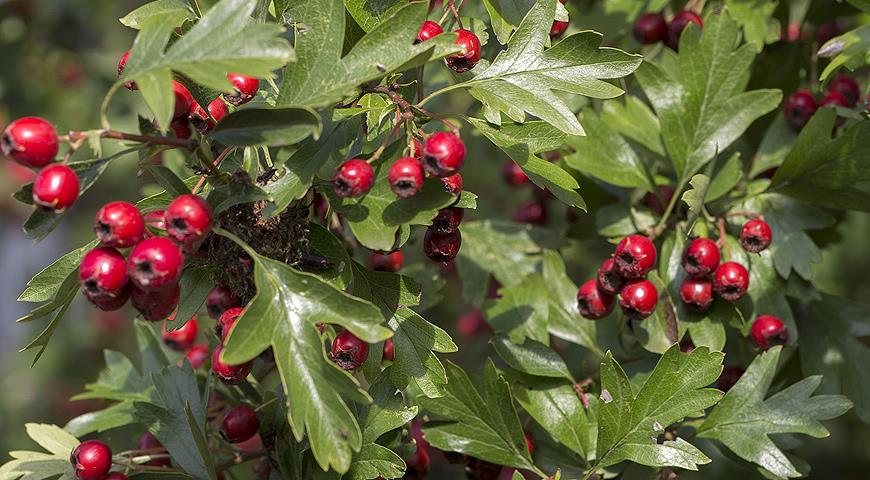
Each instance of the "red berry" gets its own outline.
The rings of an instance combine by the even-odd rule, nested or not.
[[[682,265],[685,270],[690,276],[697,277],[709,276],[718,266],[720,261],[720,252],[718,247],[715,242],[707,238],[696,238],[690,242],[683,254],[682,261]]]
[[[634,38],[641,44],[652,44],[665,41],[668,35],[668,27],[664,17],[659,13],[650,12],[639,17],[634,24],[633,31]]]
[[[240,404],[227,412],[222,422],[220,430],[220,434],[227,442],[235,444],[243,442],[249,439],[255,435],[259,428],[259,422],[255,410],[246,404]]]
[[[335,194],[339,197],[358,197],[368,192],[371,188],[374,182],[374,173],[371,166],[363,160],[359,159],[352,159],[343,163],[336,172],[333,178],[333,185]]]
[[[118,78],[120,78],[125,68],[131,52],[132,51],[128,50],[120,57],[117,67],[117,74]],[[129,81],[124,83],[124,87],[132,91],[138,90],[138,87],[135,82]]]
[[[101,480],[128,480],[128,476],[120,472],[112,472],[107,475]]]
[[[453,70],[458,73],[463,73],[472,69],[477,64],[481,57],[481,46],[479,38],[472,31],[464,29],[455,30],[457,37],[454,44],[463,48],[464,53],[454,54],[446,57],[446,64]]]
[[[547,220],[547,212],[545,203],[541,201],[533,201],[521,205],[513,215],[513,220],[516,222],[537,225],[544,225]]]
[[[625,316],[631,319],[637,320],[641,320],[652,314],[655,310],[658,300],[658,291],[651,281],[643,279],[636,279],[628,282],[623,288],[620,293],[620,306]]]
[[[113,248],[107,247],[98,247],[88,252],[83,258],[79,270],[79,282],[86,297],[90,299],[95,298],[106,300],[123,295],[128,281],[126,271],[126,261],[123,255]]]
[[[421,190],[424,180],[424,173],[420,161],[413,157],[402,157],[395,161],[391,166],[388,173],[388,178],[392,191],[401,198],[407,198],[416,194]]]
[[[128,259],[128,275],[135,286],[142,290],[149,291],[159,290],[173,286],[177,283],[184,265],[184,258],[180,249],[169,239],[162,237],[154,237],[143,240],[133,248]]]
[[[198,369],[204,365],[209,356],[210,352],[208,346],[203,344],[193,346],[186,352],[184,356],[190,363],[193,369]]]
[[[223,342],[227,337],[238,319],[244,312],[244,308],[238,307],[227,309],[221,316],[215,326],[216,335],[221,338]]]
[[[58,140],[54,126],[46,120],[38,117],[25,117],[14,121],[7,126],[0,138],[0,149],[4,155],[22,165],[34,168],[44,167],[53,161],[58,151]]]
[[[212,363],[211,367],[216,376],[224,383],[230,385],[237,385],[243,382],[252,369],[253,365],[251,361],[238,365],[231,365],[220,360],[220,356],[223,349],[223,345],[218,345],[214,350],[212,354]]]
[[[713,281],[714,289],[717,294],[724,299],[731,302],[739,300],[747,291],[749,284],[749,275],[746,269],[741,264],[734,262],[724,262],[714,271]]]
[[[383,358],[390,361],[394,361],[394,344],[391,338],[385,340],[383,348]]]
[[[207,296],[206,303],[206,308],[210,317],[216,320],[220,318],[225,311],[231,308],[240,306],[241,302],[229,288],[223,284],[219,284],[214,287]]]
[[[441,178],[441,181],[444,183],[446,191],[454,195],[460,195],[463,185],[463,181],[462,177],[458,172],[456,174]]]
[[[528,431],[524,431],[524,440],[527,448],[529,452],[529,454],[533,454],[535,449],[535,445],[531,436]]]
[[[133,287],[131,294],[131,300],[133,305],[146,321],[160,321],[166,319],[175,310],[180,299],[180,288],[176,283],[172,287],[156,291],[146,291]]]
[[[407,467],[405,476],[402,478],[413,479],[422,479],[426,478],[430,467],[430,457],[424,446],[418,441],[414,454],[406,460],[406,465]]]
[[[168,236],[187,250],[192,250],[202,242],[211,231],[212,223],[212,211],[207,201],[201,197],[191,194],[184,194],[174,199],[166,209],[165,218]]]
[[[437,23],[429,20],[425,20],[421,26],[414,43],[424,42],[434,37],[443,33],[443,28]]]
[[[428,228],[438,234],[445,235],[452,233],[457,230],[464,218],[464,209],[456,207],[447,207],[439,211],[432,221],[432,225]]]
[[[133,204],[121,201],[107,203],[98,211],[95,218],[94,233],[103,245],[119,248],[131,247],[140,241],[145,236],[145,225],[144,220],[138,209]]]
[[[369,264],[371,269],[376,271],[391,272],[396,272],[402,267],[403,261],[403,255],[400,249],[386,254],[376,252],[372,252],[369,259]]]
[[[577,304],[580,315],[585,318],[594,320],[602,318],[610,314],[615,306],[614,296],[610,294],[598,287],[597,280],[592,279],[585,282],[579,287],[577,295]]]
[[[52,164],[45,167],[38,173],[33,185],[33,200],[36,205],[57,212],[61,212],[72,206],[78,197],[80,185],[78,177],[72,169],[63,164]]]
[[[516,187],[521,186],[529,182],[529,178],[518,164],[513,161],[509,160],[504,164],[503,173],[504,178],[508,185]]]
[[[189,139],[192,133],[190,128],[190,124],[187,118],[181,117],[180,118],[172,120],[170,124],[170,128],[175,138],[182,139]]]
[[[860,88],[857,82],[851,77],[844,75],[840,75],[831,81],[827,89],[830,92],[837,92],[847,99],[848,103],[848,108],[854,107],[857,103],[860,97]]]
[[[187,116],[191,107],[195,102],[194,98],[186,87],[177,81],[173,81],[174,107],[173,118],[176,119],[183,116]]]
[[[828,107],[837,108],[835,107],[850,108],[853,106],[844,95],[837,92],[832,91],[827,93],[820,103],[819,108]],[[836,127],[842,126],[845,122],[846,118],[838,115],[836,118]]]
[[[614,258],[612,257],[607,258],[599,269],[596,276],[598,287],[603,291],[612,295],[619,293],[625,282],[624,277],[620,274]]]
[[[165,210],[154,210],[143,215],[146,226],[158,231],[160,234],[166,231],[165,215]],[[146,229],[146,236],[150,237],[153,236],[151,232]]]
[[[161,442],[150,432],[146,431],[140,437],[138,441],[138,449],[143,450],[150,450],[165,449]],[[168,458],[158,458],[147,462],[144,464],[150,466],[169,467],[172,461]],[[166,452],[156,452],[151,452],[152,455],[161,454],[165,454]]]
[[[187,119],[197,132],[204,135],[210,132],[214,128],[216,123],[214,119],[212,119],[210,115],[199,103],[194,101],[189,110]]]
[[[130,297],[132,288],[129,284],[120,292],[113,296],[95,296],[87,297],[90,302],[101,310],[106,311],[115,311],[120,309],[126,304]]]
[[[656,263],[657,252],[653,243],[645,236],[634,234],[626,237],[618,244],[615,250],[614,257],[618,270],[623,277],[629,279],[635,279],[644,277],[653,269]]]
[[[563,21],[555,20],[551,26],[549,35],[551,39],[556,39],[560,37],[564,34],[567,29],[569,25],[569,21]]]
[[[409,145],[409,149],[410,155],[417,159],[422,161],[423,149],[423,144],[418,138],[413,138],[411,143]]]
[[[73,467],[76,478],[83,480],[101,480],[110,470],[112,463],[112,451],[105,443],[95,440],[89,440],[81,443],[71,452],[70,461]]]
[[[467,340],[477,335],[492,331],[488,323],[487,323],[481,310],[476,308],[472,308],[461,315],[457,320],[456,327],[460,337]]]
[[[235,94],[223,94],[224,99],[229,103],[235,106],[239,106],[252,100],[259,88],[259,79],[235,73],[228,73],[227,77],[233,85],[235,89]]]
[[[336,336],[332,344],[332,359],[338,366],[345,370],[353,370],[359,367],[366,360],[368,353],[368,344],[354,335],[350,331],[346,330]]]
[[[438,262],[445,263],[455,258],[461,246],[461,235],[458,229],[450,233],[445,234],[439,233],[430,227],[426,231],[424,238],[424,253],[431,259]]]
[[[780,318],[773,315],[759,315],[750,327],[750,336],[758,349],[766,350],[776,345],[786,345],[788,338],[788,333],[787,328]]]
[[[681,285],[680,294],[682,302],[687,306],[697,310],[703,311],[708,309],[711,305],[713,301],[713,288],[712,281],[706,278],[685,278]]]
[[[739,380],[745,372],[745,370],[739,367],[735,367],[725,367],[716,383],[716,388],[724,392],[729,391]]]
[[[751,253],[758,253],[766,249],[770,246],[772,239],[772,232],[768,223],[762,220],[754,219],[745,223],[740,234],[740,243],[744,250]]]
[[[457,173],[464,163],[466,150],[463,142],[458,136],[450,132],[436,132],[428,137],[425,142],[423,150],[423,166],[427,173],[433,176],[443,177],[447,177]]]
[[[687,27],[689,23],[694,23],[700,31],[703,27],[703,19],[693,12],[684,10],[675,14],[668,26],[668,37],[666,42],[667,46],[676,51],[679,49],[679,40],[682,32]]]
[[[815,98],[809,90],[798,90],[789,96],[786,101],[784,107],[784,115],[787,123],[795,129],[800,130],[805,126],[818,108]]]
[[[225,102],[219,97],[209,103],[208,108],[208,113],[216,123],[220,122],[225,116],[229,114],[229,110]]]
[[[191,348],[198,334],[198,323],[197,318],[195,315],[179,328],[173,331],[167,331],[165,321],[162,328],[162,337],[165,345],[171,349],[178,351],[184,351]],[[170,321],[174,320],[174,314],[167,319]]]

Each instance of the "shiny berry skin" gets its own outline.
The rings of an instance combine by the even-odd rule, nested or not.
[[[79,282],[86,297],[91,298],[104,298],[109,297],[113,298],[121,295],[127,285],[126,262],[123,255],[113,248],[109,247],[98,247],[88,252],[83,258],[79,270]]]
[[[350,331],[346,330],[336,336],[332,344],[332,359],[338,366],[345,370],[353,370],[359,367],[366,360],[368,353],[368,344],[354,335]]]
[[[594,320],[602,318],[608,315],[612,312],[615,305],[615,301],[614,296],[600,289],[597,284],[597,280],[593,279],[587,281],[580,286],[577,293],[577,304],[580,315],[588,319]]]
[[[70,168],[63,164],[52,164],[43,168],[37,175],[33,183],[33,203],[39,206],[59,213],[73,205],[78,197],[80,185],[77,174]]]
[[[653,269],[656,263],[657,252],[653,243],[645,236],[634,234],[626,237],[618,244],[615,250],[614,257],[617,267],[621,275],[627,279],[635,279],[644,277]]]
[[[120,472],[112,472],[107,475],[101,480],[128,480],[128,476]]]
[[[220,317],[215,326],[216,335],[221,338],[221,341],[225,341],[230,332],[240,316],[244,313],[244,308],[240,307],[227,309]]]
[[[214,350],[212,354],[212,362],[211,369],[222,382],[229,385],[237,385],[243,382],[252,369],[253,365],[251,361],[238,365],[232,365],[225,363],[220,360],[220,356],[223,349],[223,345],[218,345]]]
[[[214,121],[216,123],[220,122],[225,116],[229,114],[229,109],[225,102],[219,97],[210,102],[208,106],[208,112]]]
[[[383,350],[383,357],[385,360],[394,361],[394,344],[391,338],[389,338],[384,341]]]
[[[461,194],[463,185],[463,180],[462,176],[458,172],[456,174],[441,178],[441,181],[444,183],[446,191],[454,195],[458,195]]]
[[[563,21],[555,20],[551,26],[549,35],[551,39],[556,39],[560,37],[564,34],[567,29],[569,25],[569,21]]]
[[[665,41],[668,36],[668,27],[665,18],[659,13],[650,12],[639,17],[636,21],[633,27],[633,35],[637,42],[647,45]]]
[[[518,164],[513,161],[509,160],[504,164],[503,171],[503,176],[508,185],[515,187],[521,186],[529,182],[529,178]]]
[[[112,452],[108,445],[100,441],[94,440],[89,440],[81,443],[71,452],[70,461],[73,467],[76,478],[83,480],[101,480],[110,470],[112,463]]]
[[[428,228],[425,234],[423,248],[426,255],[431,259],[438,262],[445,263],[455,258],[461,246],[461,235],[459,229],[447,234],[443,234],[439,233],[432,228]]]
[[[713,286],[712,281],[706,278],[692,278],[690,277],[683,280],[680,289],[680,298],[685,305],[696,310],[703,311],[707,310],[712,305],[713,299]]]
[[[160,321],[169,317],[176,308],[180,298],[180,288],[176,283],[172,287],[156,291],[146,291],[133,287],[131,294],[131,301],[133,305],[146,321]]]
[[[150,432],[146,430],[140,437],[138,441],[138,449],[143,450],[156,450],[151,454],[158,454],[157,449],[165,449],[161,442]],[[145,463],[145,465],[163,467],[168,467],[172,464],[170,458],[160,458],[152,460]],[[167,452],[159,452],[164,454]]]
[[[149,291],[159,290],[173,286],[177,283],[184,265],[184,258],[180,249],[169,239],[162,237],[154,237],[143,240],[133,248],[128,257],[128,275],[135,286],[142,290]]]
[[[117,67],[117,75],[119,79],[122,75],[123,71],[125,68],[131,52],[132,51],[128,50],[120,57]],[[132,91],[138,90],[138,87],[135,82],[129,81],[124,83],[124,87]]]
[[[744,266],[735,262],[724,262],[715,271],[713,277],[714,290],[719,296],[728,301],[733,302],[738,300],[745,295],[749,285],[749,274]]]
[[[777,345],[786,345],[788,338],[788,333],[787,328],[780,318],[773,315],[759,315],[751,325],[750,336],[756,347],[762,350],[766,350]]]
[[[335,194],[339,197],[358,197],[368,192],[371,188],[374,182],[374,173],[372,167],[366,161],[359,159],[352,159],[343,163],[336,172],[333,178],[333,186]]]
[[[809,90],[798,90],[789,96],[786,101],[784,107],[784,115],[787,122],[793,129],[800,130],[805,126],[818,108],[817,102],[812,94]]]
[[[596,279],[599,288],[605,292],[613,295],[617,294],[621,290],[625,283],[625,278],[620,274],[614,258],[610,257],[603,262],[597,273]]]
[[[682,33],[689,23],[693,23],[697,26],[699,32],[703,27],[703,19],[693,12],[684,10],[675,14],[668,26],[668,36],[666,42],[667,46],[676,51],[679,49],[679,40]]]
[[[828,92],[837,92],[847,99],[848,103],[848,108],[854,107],[857,103],[860,97],[860,88],[857,82],[851,77],[844,75],[840,75],[831,81],[827,88]]]
[[[537,225],[544,225],[547,220],[547,215],[546,204],[541,201],[531,201],[520,206],[515,212],[512,219],[516,222]]]
[[[687,274],[694,277],[701,277],[710,275],[719,266],[720,258],[720,252],[718,247],[715,242],[707,238],[696,238],[690,242],[683,254],[682,261],[682,265]]]
[[[745,370],[739,367],[735,367],[725,367],[722,372],[716,383],[716,388],[724,392],[729,391],[740,379],[745,372]]]
[[[190,349],[193,345],[198,335],[198,321],[195,315],[180,327],[173,331],[167,331],[165,321],[162,328],[162,337],[165,345],[172,350],[183,351]],[[174,314],[167,319],[171,322],[174,318]]]
[[[168,236],[180,245],[187,249],[191,249],[201,243],[211,231],[212,223],[212,211],[207,201],[201,197],[191,194],[185,194],[175,198],[169,205],[164,213]]]
[[[437,23],[429,20],[425,20],[421,26],[414,43],[424,42],[434,37],[443,33],[443,28]]]
[[[240,306],[241,302],[235,294],[225,285],[219,284],[214,287],[207,296],[206,303],[206,308],[210,317],[216,320],[220,318],[225,311],[231,308]]]
[[[239,106],[248,102],[255,96],[259,88],[259,79],[236,73],[228,73],[227,77],[233,85],[235,89],[235,94],[222,94],[225,100],[232,105]]]
[[[0,149],[4,155],[22,165],[34,168],[40,168],[46,166],[54,160],[59,148],[56,131],[53,125],[46,120],[39,117],[24,117],[10,123],[0,137]]]
[[[390,272],[397,272],[402,267],[403,261],[403,255],[400,249],[386,254],[376,252],[372,252],[369,259],[369,263],[370,269],[377,271]]]
[[[758,253],[768,248],[772,241],[772,232],[768,223],[759,219],[754,219],[745,223],[742,228],[740,235],[740,243],[744,250],[751,253]]]
[[[447,177],[457,173],[464,163],[466,151],[465,146],[461,139],[456,135],[450,132],[436,132],[428,137],[424,143],[423,154],[423,167],[429,175],[440,177]]]
[[[473,69],[481,57],[481,46],[479,38],[472,31],[464,29],[459,29],[454,32],[457,36],[454,44],[463,48],[464,53],[460,53],[448,56],[445,59],[448,66],[457,73],[463,73]]]
[[[85,296],[90,302],[101,310],[106,311],[116,311],[123,307],[129,299],[131,295],[132,287],[128,284],[124,289],[112,296],[107,295],[103,296],[99,295],[95,296]]]
[[[172,85],[174,96],[174,107],[173,118],[176,119],[188,115],[191,107],[195,102],[194,98],[186,87],[177,81],[173,81]]]
[[[428,228],[437,233],[443,235],[449,234],[457,230],[464,218],[464,209],[456,207],[448,207],[439,211],[438,214],[434,217],[431,226]]]
[[[184,356],[191,365],[192,369],[198,369],[204,366],[210,354],[209,346],[203,344],[193,345],[193,346],[185,352]]]
[[[191,126],[199,133],[204,135],[210,132],[214,128],[216,124],[215,120],[211,118],[210,114],[197,102],[194,102],[190,107],[187,118]]]
[[[139,210],[129,202],[118,201],[109,203],[100,208],[95,216],[94,233],[103,245],[118,248],[125,248],[133,246],[145,236],[145,222]]]
[[[245,404],[241,404],[227,411],[221,424],[220,433],[223,438],[228,442],[234,444],[243,442],[251,438],[257,433],[260,424],[254,409]]]
[[[652,282],[644,279],[636,279],[628,282],[623,288],[620,293],[620,306],[624,315],[629,318],[635,320],[642,320],[652,314],[655,310],[658,300],[658,291]]]
[[[391,166],[388,173],[388,180],[392,190],[399,198],[407,198],[416,194],[422,189],[424,178],[424,173],[420,161],[413,157],[402,157],[395,161]]]

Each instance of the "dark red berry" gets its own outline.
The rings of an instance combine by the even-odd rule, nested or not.
[[[172,120],[170,124],[170,129],[175,137],[179,139],[187,139],[191,137],[192,132],[190,128],[190,123],[187,118],[182,117]]]
[[[472,31],[464,29],[455,30],[457,37],[453,44],[462,47],[463,53],[454,54],[446,57],[446,64],[453,70],[458,73],[463,73],[473,69],[481,57],[481,46],[479,38]]]
[[[652,282],[644,279],[636,279],[628,282],[623,288],[620,293],[620,306],[625,316],[634,320],[641,320],[651,315],[655,310],[658,300],[658,291]]]
[[[740,379],[745,371],[745,370],[739,367],[735,367],[725,367],[722,372],[716,383],[716,388],[724,392],[728,392]]]
[[[703,311],[708,309],[711,305],[713,301],[713,288],[712,281],[706,278],[692,278],[690,277],[683,280],[680,290],[680,296],[683,303],[687,306],[697,310]]]
[[[227,310],[234,307],[239,307],[241,302],[235,294],[226,285],[220,284],[214,287],[207,296],[206,303],[206,308],[210,317],[217,320]]]
[[[166,229],[165,216],[165,210],[154,210],[143,215],[146,226],[160,233],[164,233]],[[153,236],[151,231],[146,229],[146,236],[150,237]]]
[[[394,344],[391,338],[385,340],[383,348],[383,358],[390,361],[394,361]]]
[[[72,206],[78,197],[80,185],[78,177],[72,169],[63,164],[51,164],[41,170],[34,181],[32,195],[34,204],[56,212],[61,212]]]
[[[424,180],[424,173],[420,161],[413,157],[402,157],[395,161],[391,166],[388,173],[388,178],[392,191],[401,198],[407,198],[416,194],[421,190]]]
[[[428,20],[426,20],[421,26],[414,43],[418,43],[426,41],[434,37],[443,33],[443,29],[438,23]]]
[[[598,270],[596,280],[600,289],[612,295],[619,293],[625,282],[625,278],[620,274],[614,258],[612,257],[606,259]]]
[[[192,368],[195,369],[201,368],[206,362],[210,353],[208,346],[203,344],[193,345],[184,355],[190,363]]]
[[[129,283],[122,291],[112,296],[86,296],[90,302],[101,310],[106,311],[114,311],[118,310],[124,306],[130,298],[132,288]]]
[[[428,137],[425,142],[423,150],[423,166],[427,173],[433,176],[443,177],[447,177],[457,173],[464,163],[466,150],[463,142],[458,136],[450,132],[436,132]]]
[[[749,284],[749,275],[745,267],[738,263],[734,262],[724,262],[714,271],[713,281],[714,289],[717,294],[724,299],[731,302],[739,300],[747,291]]]
[[[235,94],[224,94],[223,96],[226,101],[234,106],[238,106],[248,102],[255,96],[259,88],[259,79],[235,73],[231,73],[226,76],[233,85],[235,89]]]
[[[780,318],[773,315],[759,315],[751,326],[750,335],[756,347],[762,350],[766,350],[776,345],[785,345],[788,339],[788,333],[787,328]]]
[[[475,336],[491,331],[491,328],[487,322],[481,310],[476,308],[472,308],[461,315],[457,320],[456,325],[457,331],[461,338],[468,340]]]
[[[235,444],[243,442],[251,438],[257,433],[260,424],[254,409],[245,404],[240,404],[227,412],[222,422],[220,430],[220,434],[227,442]]]
[[[416,447],[414,454],[406,460],[407,470],[404,478],[411,480],[422,480],[427,478],[430,466],[430,458],[427,450],[429,446],[424,437],[422,431],[422,422],[415,420],[410,423],[410,430],[412,437],[415,441]]]
[[[332,344],[332,359],[338,366],[345,370],[353,370],[359,367],[366,360],[368,353],[368,344],[354,335],[350,331],[346,330],[336,336]]]
[[[679,343],[679,347],[682,353],[689,353],[695,350],[695,346],[691,339],[687,338],[683,338]]]
[[[223,345],[218,345],[214,350],[212,354],[212,363],[211,367],[216,376],[224,383],[230,385],[237,385],[243,382],[252,369],[253,365],[251,361],[238,365],[231,365],[220,360],[220,356],[223,349]]]
[[[129,58],[131,51],[127,50],[120,58],[117,67],[117,75],[119,79],[122,75],[123,71],[125,68]],[[129,81],[124,83],[124,87],[129,90],[134,91],[138,89],[138,87],[135,82]]]
[[[840,75],[831,81],[827,88],[829,92],[835,92],[840,94],[848,100],[848,108],[854,107],[857,103],[860,97],[860,88],[857,82],[851,77],[844,75]]]
[[[751,253],[758,253],[766,249],[770,246],[772,239],[772,232],[768,223],[759,219],[754,219],[745,223],[742,228],[740,235],[740,243],[744,250]]]
[[[189,110],[187,119],[197,132],[204,135],[210,132],[215,126],[216,122],[209,114],[199,103],[194,101]]]
[[[180,249],[169,239],[162,237],[152,237],[144,240],[137,244],[130,253],[128,260],[128,275],[135,286],[142,290],[151,291],[167,288],[176,284],[180,276],[184,263],[184,258]]]
[[[664,17],[659,13],[650,12],[639,17],[634,24],[633,31],[634,38],[641,44],[652,44],[665,41],[668,35],[668,27]]]
[[[709,276],[718,266],[720,261],[720,252],[718,247],[715,242],[707,238],[696,238],[691,241],[684,252],[682,259],[682,265],[684,269],[690,276],[697,277]]]
[[[372,270],[388,272],[397,272],[402,267],[403,261],[403,255],[400,249],[386,254],[384,254],[377,252],[372,252],[369,259],[369,265]]]
[[[333,178],[333,186],[335,194],[339,197],[358,197],[368,192],[371,188],[374,182],[374,173],[372,167],[366,161],[359,159],[352,159],[343,163],[336,172]]]
[[[192,250],[202,242],[211,231],[212,223],[212,211],[207,201],[201,197],[191,194],[185,194],[176,198],[170,203],[165,212],[165,218],[168,236],[187,250]]]
[[[676,51],[678,50],[680,37],[683,31],[690,23],[694,23],[698,28],[699,32],[703,27],[703,19],[693,12],[684,10],[675,14],[668,26],[667,46]]]
[[[569,25],[569,21],[563,21],[555,20],[551,26],[549,35],[551,39],[556,39],[560,37],[564,34],[567,29]]]
[[[454,195],[458,195],[462,192],[463,182],[462,176],[458,173],[440,179],[444,183],[446,191]]]
[[[138,441],[138,448],[141,450],[156,450],[149,453],[153,455],[160,454],[166,454],[165,449],[161,442],[150,432],[146,431],[140,437]],[[158,459],[151,460],[145,463],[145,465],[163,467],[169,467],[172,461],[168,458],[156,458]],[[155,451],[159,449],[164,449],[163,452]]]
[[[518,164],[513,161],[509,160],[504,164],[503,173],[504,178],[508,185],[516,187],[521,186],[529,182],[529,178]]]
[[[577,295],[577,304],[580,315],[585,318],[594,320],[602,318],[610,314],[614,308],[615,302],[614,296],[600,289],[597,284],[597,280],[593,279],[585,282],[579,287]]]
[[[845,96],[837,92],[832,91],[827,93],[818,106],[821,108],[826,107],[837,108],[835,107],[848,108],[846,109],[853,107]],[[846,119],[845,117],[838,115],[836,118],[836,127],[842,126],[845,123]]]
[[[837,20],[835,19],[819,25],[816,32],[816,40],[820,46],[824,44],[829,40],[840,35],[841,30]]]
[[[447,235],[457,230],[464,218],[464,209],[456,207],[447,207],[447,208],[440,210],[437,215],[433,218],[432,223],[429,229],[441,235]]]
[[[220,122],[225,116],[229,114],[229,110],[225,102],[219,97],[210,102],[208,106],[208,112],[214,121],[216,123]]]
[[[656,263],[657,252],[653,243],[645,236],[634,234],[626,237],[618,244],[615,250],[614,257],[617,267],[621,275],[627,279],[635,279],[644,277],[653,269]]]
[[[133,287],[131,294],[131,300],[133,305],[146,321],[160,321],[169,317],[176,308],[180,298],[180,288],[177,284],[173,284],[170,288],[154,291],[146,291]]]
[[[818,108],[815,98],[809,90],[798,90],[789,96],[786,101],[784,107],[784,112],[785,118],[788,124],[795,129],[800,130],[805,126]]]
[[[131,247],[140,241],[145,236],[145,222],[138,209],[131,203],[119,201],[106,204],[98,211],[95,217],[94,233],[103,245],[119,248]]]
[[[216,335],[221,338],[223,342],[227,337],[240,316],[244,313],[244,308],[238,307],[227,309],[221,316],[215,326]]]
[[[194,98],[186,87],[177,81],[173,81],[174,107],[173,118],[176,119],[188,115],[191,107],[195,102]]]
[[[544,225],[547,220],[547,215],[546,204],[541,201],[531,201],[520,206],[513,215],[513,220],[516,222],[537,225]]]
[[[53,125],[46,120],[38,117],[24,117],[10,123],[0,137],[0,149],[4,155],[22,165],[34,168],[42,168],[53,161],[59,149],[56,131]]]
[[[431,259],[438,262],[445,263],[455,258],[461,246],[461,235],[459,230],[457,229],[450,233],[446,234],[439,233],[432,228],[428,228],[424,237],[424,253]]]
[[[79,270],[79,282],[85,296],[90,299],[95,298],[105,300],[123,295],[128,281],[126,271],[126,261],[123,255],[113,248],[109,247],[98,247],[88,252],[83,258]]]
[[[167,331],[165,321],[162,328],[162,337],[165,345],[171,349],[178,351],[184,351],[190,349],[195,341],[198,334],[198,325],[197,316],[191,318],[179,328],[173,331]],[[174,318],[174,314],[167,319],[171,322]]]
[[[73,467],[76,478],[83,480],[101,480],[110,470],[112,463],[112,451],[105,443],[95,440],[89,440],[81,443],[71,452],[70,461]]]

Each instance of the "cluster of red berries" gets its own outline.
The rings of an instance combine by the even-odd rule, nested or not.
[[[336,336],[332,343],[331,352],[332,360],[342,369],[350,371],[359,368],[368,356],[369,344],[361,339],[352,334],[349,330],[344,330]],[[383,350],[383,358],[390,361],[394,360],[394,345],[392,339],[388,339],[384,341]]]
[[[619,295],[619,303],[624,315],[632,320],[642,320],[654,312],[658,302],[658,291],[654,284],[645,278],[656,265],[657,251],[651,240],[644,236],[635,234],[625,237],[617,246],[612,256],[606,260],[599,269],[596,278],[588,281],[581,285],[577,294],[578,309],[581,315],[588,319],[599,319],[611,313],[615,305],[615,296]]]
[[[846,75],[841,75],[832,80],[828,85],[826,94],[819,103],[811,91],[805,89],[796,91],[788,97],[784,105],[784,115],[787,122],[793,129],[800,130],[805,126],[819,107],[839,107],[849,109],[855,108],[860,98],[860,88],[856,80]],[[845,118],[837,117],[837,127],[845,123]]]
[[[465,29],[458,29],[452,33],[458,34],[454,44],[463,48],[463,52],[447,56],[445,59],[447,65],[457,73],[463,73],[472,69],[476,66],[481,57],[481,44],[479,39],[472,31]],[[422,24],[414,43],[424,42],[440,34],[444,31],[440,24],[427,20]]]
[[[223,361],[220,358],[227,337],[239,318],[244,312],[244,308],[240,307],[233,307],[226,310],[221,314],[215,326],[215,332],[220,340],[220,344],[213,349],[211,360],[211,368],[213,373],[224,383],[230,385],[238,385],[249,375],[253,367],[253,360],[240,364],[230,364]]]
[[[689,23],[694,23],[699,29],[703,28],[703,20],[695,13],[691,11],[685,10],[675,14],[669,24],[661,13],[647,13],[639,17],[635,23],[633,29],[634,38],[641,44],[651,44],[663,42],[670,48],[674,50],[678,50],[680,36],[683,30],[687,27]]]

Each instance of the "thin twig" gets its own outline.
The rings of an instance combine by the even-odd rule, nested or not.
[[[164,145],[189,149],[193,150],[197,148],[200,143],[194,139],[181,139],[172,137],[144,135],[134,134],[105,129],[99,131],[100,138],[106,138],[152,144],[157,145]],[[86,139],[88,136],[87,132],[75,131],[71,131],[68,135],[60,136],[59,141],[72,143]]]

